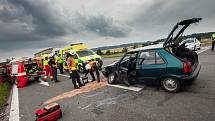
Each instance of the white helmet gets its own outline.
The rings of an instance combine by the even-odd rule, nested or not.
[[[70,53],[71,55],[75,55],[76,53],[75,49],[74,51],[73,49]]]
[[[90,64],[86,64],[85,68],[86,70],[90,70],[91,68]]]

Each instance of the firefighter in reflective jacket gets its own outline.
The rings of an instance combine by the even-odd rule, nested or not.
[[[215,34],[212,34],[212,51],[214,51],[215,39]]]
[[[49,64],[49,58],[47,57],[46,56],[44,62],[43,60],[43,64],[46,74],[45,72],[44,80],[45,82],[50,74],[50,79],[53,80],[53,76],[51,68]]]
[[[79,73],[78,72],[77,67],[78,63],[76,58],[75,60],[75,54],[76,54],[74,50],[73,52],[72,52],[69,54],[68,55],[67,64],[69,68],[71,79],[72,77],[72,81],[75,89],[80,88],[78,87],[84,86],[81,82]],[[78,84],[80,86],[77,86],[77,82]]]

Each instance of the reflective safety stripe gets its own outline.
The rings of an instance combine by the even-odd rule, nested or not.
[[[48,60],[44,60],[43,65],[46,66],[47,66],[49,61]]]
[[[26,72],[21,72],[23,73],[18,73],[17,77],[18,76],[22,76],[26,75]]]
[[[63,61],[62,57],[57,56],[56,59],[57,62],[59,63],[63,63]]]

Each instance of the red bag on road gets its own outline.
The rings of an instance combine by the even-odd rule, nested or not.
[[[27,84],[28,80],[29,79],[24,76],[19,76],[21,77],[17,77],[18,81],[17,88],[24,88]]]

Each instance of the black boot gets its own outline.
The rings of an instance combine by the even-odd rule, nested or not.
[[[79,87],[77,85],[75,80],[72,80],[73,86],[74,84],[74,89],[78,89]]]

